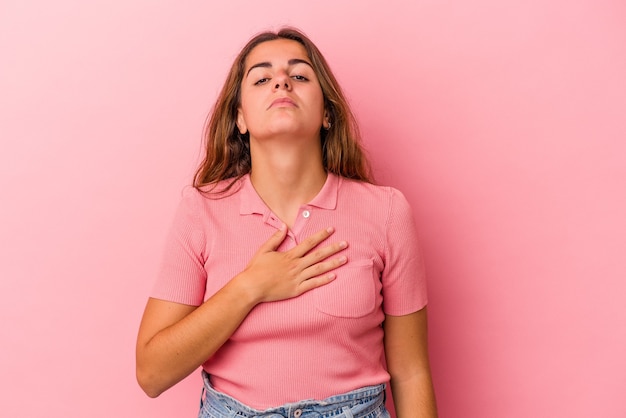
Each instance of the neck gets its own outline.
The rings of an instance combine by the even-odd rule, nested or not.
[[[250,175],[251,181],[256,191],[270,209],[284,222],[291,227],[294,221],[300,206],[309,202],[319,193],[326,180],[326,173],[323,166],[321,148],[318,143],[313,142],[314,146],[306,147],[293,142],[289,144],[264,142],[263,144],[251,140],[252,169]]]

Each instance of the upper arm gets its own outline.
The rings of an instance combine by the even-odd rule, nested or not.
[[[400,191],[392,189],[388,219],[386,226],[386,242],[384,254],[384,268],[382,272],[383,294],[384,301],[383,305],[385,314],[396,316],[405,316],[405,314],[420,310],[427,305],[427,286],[424,262],[412,211],[409,203]]]
[[[137,341],[137,345],[138,355],[142,347],[143,347],[157,334],[161,331],[175,324],[187,316],[198,307],[154,298],[149,298],[143,316],[139,329]]]
[[[429,368],[427,334],[427,316],[426,307],[416,312],[407,315],[399,316],[386,315],[384,326],[385,355],[386,355],[388,369],[393,379],[398,379],[402,380],[410,378],[425,372],[430,373]]]
[[[428,357],[426,307],[416,312],[402,316],[393,316],[387,315],[384,323],[385,335],[385,350],[388,368],[391,378],[391,389],[397,417],[404,417],[437,418],[437,410]]]

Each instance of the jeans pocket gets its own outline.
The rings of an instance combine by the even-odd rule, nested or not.
[[[372,260],[360,260],[350,262],[335,271],[337,276],[332,282],[315,289],[315,305],[317,310],[324,313],[332,316],[350,318],[362,317],[374,311],[376,302],[376,288],[375,283],[378,278],[375,273]]]

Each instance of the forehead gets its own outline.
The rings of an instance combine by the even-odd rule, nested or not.
[[[277,63],[286,62],[294,58],[310,61],[306,51],[303,45],[296,41],[287,39],[278,39],[276,40],[266,41],[254,47],[248,55],[245,61],[245,70],[260,62]]]

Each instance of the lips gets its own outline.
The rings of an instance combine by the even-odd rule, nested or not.
[[[282,97],[274,100],[269,107],[269,108],[278,107],[297,107],[296,103],[291,99],[287,97]]]

